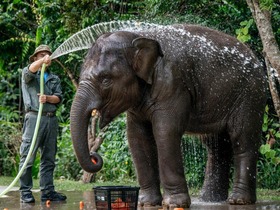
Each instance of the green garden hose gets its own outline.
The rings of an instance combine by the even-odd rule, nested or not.
[[[27,156],[25,161],[17,175],[11,184],[2,192],[1,191],[0,197],[4,195],[8,192],[9,192],[12,187],[13,187],[20,177],[25,169],[26,166],[30,158],[34,148],[36,141],[40,124],[42,113],[43,107],[43,103],[40,103],[39,106],[38,116],[37,119],[35,129],[33,136],[31,145]],[[40,95],[43,95],[44,93],[44,74],[46,65],[47,64],[43,63],[40,76]]]

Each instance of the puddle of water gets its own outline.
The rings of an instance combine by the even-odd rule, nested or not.
[[[64,210],[79,210],[80,208],[80,202],[83,201],[84,205],[84,206],[83,210],[95,209],[95,206],[94,195],[93,191],[82,192],[68,191],[59,191],[67,195],[67,201],[63,202],[51,202],[49,206],[45,202],[41,202],[40,199],[40,192],[38,191],[33,191],[33,194],[36,200],[34,204],[29,204],[21,203],[20,200],[20,192],[18,191],[9,191],[11,192],[7,193],[5,197],[1,197],[0,200],[0,210],[6,208],[9,210]]]
[[[63,193],[68,197],[66,202],[51,202],[49,206],[46,205],[46,203],[40,203],[40,191],[32,191],[36,201],[35,204],[26,204],[20,203],[20,194],[17,190],[15,191],[11,191],[4,197],[0,197],[0,210],[6,208],[9,210],[92,210],[96,209],[95,206],[94,195],[93,191],[87,191],[83,192],[79,191],[59,191]],[[253,205],[235,205],[235,206],[224,203],[205,203],[201,202],[196,198],[192,198],[192,204],[189,210],[280,210],[280,201],[259,201]],[[163,209],[159,207],[155,208],[149,207],[151,208],[138,208],[138,210],[154,210]],[[80,208],[80,203],[82,200],[84,204],[84,208]]]

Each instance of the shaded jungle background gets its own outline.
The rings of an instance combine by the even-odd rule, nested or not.
[[[82,29],[95,24],[115,20],[136,20],[160,24],[185,23],[199,24],[223,31],[246,43],[263,61],[262,45],[256,25],[246,1],[226,0],[191,0],[187,1],[179,0],[103,0],[99,1],[81,0],[3,0],[0,6],[0,81],[0,176],[14,176],[18,173],[19,151],[23,113],[23,108],[20,85],[22,68],[28,64],[28,58],[39,44],[48,44],[54,50],[69,37]],[[86,50],[59,57],[59,62],[54,61],[51,70],[61,77],[64,94],[64,102],[57,112],[60,124],[59,131],[57,162],[55,173],[56,178],[64,177],[71,180],[80,180],[83,172],[75,157],[72,146],[69,127],[69,113],[72,101],[79,78],[79,72]],[[125,114],[122,114],[110,124],[106,132],[100,136],[104,141],[100,148],[99,152],[104,159],[103,169],[95,175],[93,181],[100,182],[111,180],[136,180],[135,173],[126,139],[126,129]],[[258,165],[258,188],[280,189],[280,129],[279,119],[274,109],[271,97],[268,101],[264,118],[262,143]],[[185,136],[182,141],[182,148],[184,156],[186,177],[191,188],[197,188],[202,186],[205,167],[206,151],[202,144],[194,137]],[[280,3],[276,0],[262,0],[262,5],[271,10],[271,22],[278,46],[280,46]],[[39,153],[33,168],[33,176],[38,178],[39,170]]]

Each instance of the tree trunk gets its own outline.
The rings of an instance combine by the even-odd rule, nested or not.
[[[271,11],[261,9],[259,0],[246,0],[249,7],[256,23],[263,46],[263,51],[268,75],[270,91],[274,105],[274,107],[279,119],[280,119],[280,101],[279,94],[276,87],[276,80],[280,81],[280,51],[273,32],[271,22]]]

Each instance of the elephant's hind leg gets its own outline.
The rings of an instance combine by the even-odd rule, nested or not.
[[[256,135],[256,131],[255,134],[251,133],[248,135],[244,134],[239,138],[235,141],[234,150],[234,176],[233,187],[232,192],[227,201],[231,204],[235,204],[239,205],[246,204],[251,204],[256,202],[256,170],[258,155],[258,148],[259,146],[258,141],[259,135]],[[243,139],[247,139],[246,141]]]
[[[227,201],[231,204],[251,204],[256,202],[256,171],[258,155],[258,151],[261,141],[262,115],[256,113],[252,111],[245,110],[245,112],[240,114],[245,117],[237,123],[236,118],[233,123],[239,126],[232,127],[230,134],[233,148],[234,170],[234,174],[233,187],[232,192]]]
[[[219,134],[211,137],[207,137],[203,140],[206,145],[208,154],[204,183],[201,193],[201,200],[208,202],[214,202],[225,201],[228,196],[229,183],[230,167],[232,158],[232,154],[231,143],[228,135],[224,134]]]

